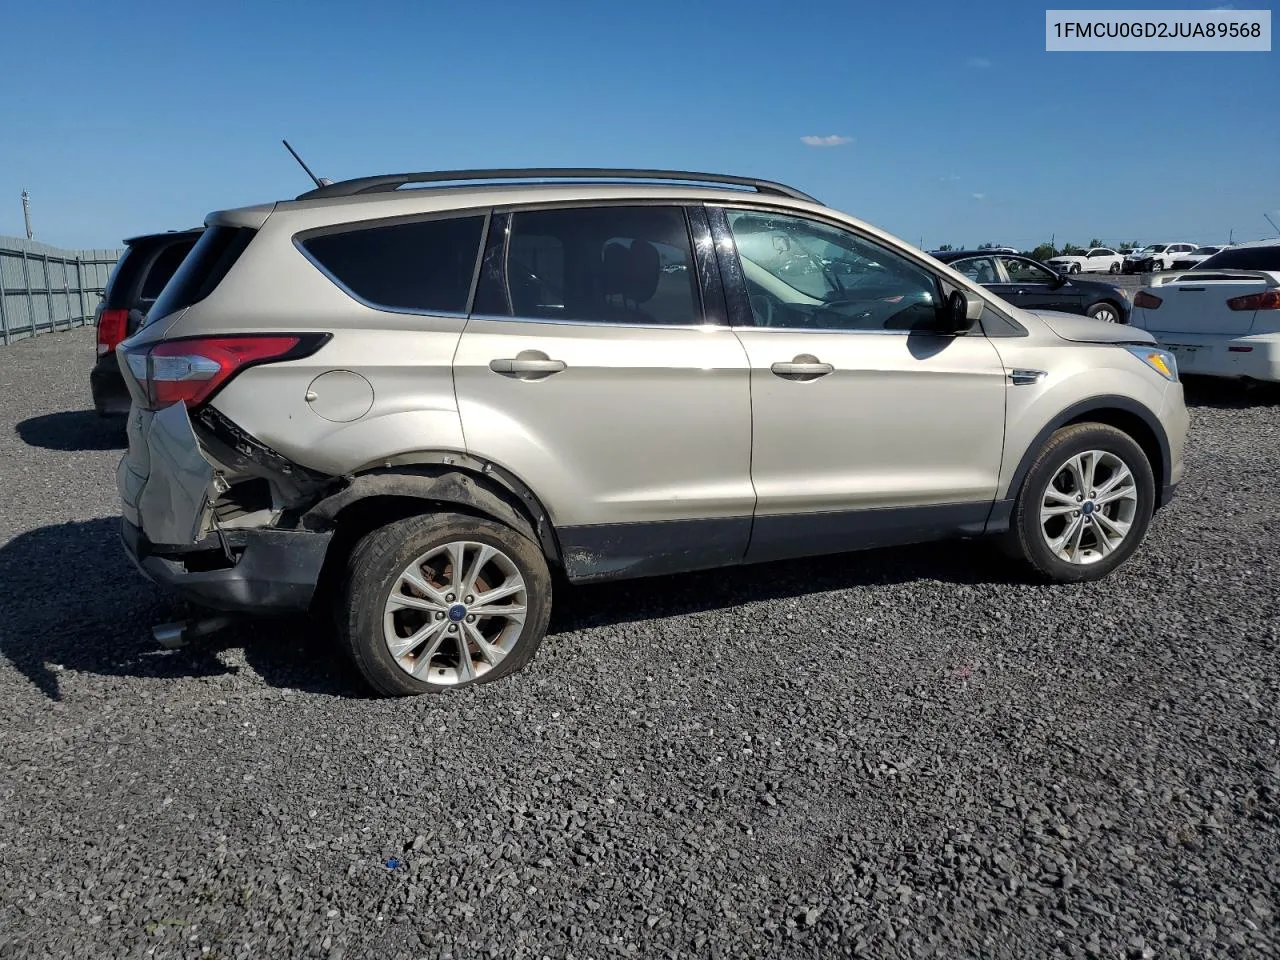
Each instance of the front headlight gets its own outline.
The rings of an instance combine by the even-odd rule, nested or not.
[[[1176,359],[1171,352],[1157,347],[1141,347],[1131,346],[1126,348],[1130,353],[1166,379],[1174,382],[1178,382],[1178,373]]]

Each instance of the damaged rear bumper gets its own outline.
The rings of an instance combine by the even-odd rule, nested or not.
[[[232,530],[180,549],[154,546],[137,526],[122,519],[121,536],[125,550],[141,572],[155,582],[171,588],[194,604],[222,611],[260,613],[305,611],[310,607],[333,532],[266,529]]]

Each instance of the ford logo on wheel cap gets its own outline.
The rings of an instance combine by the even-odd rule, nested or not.
[[[448,612],[448,616],[451,621],[455,623],[461,622],[466,617],[467,609],[464,604],[456,603],[449,607]]]

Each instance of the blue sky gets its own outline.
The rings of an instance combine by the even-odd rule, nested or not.
[[[210,210],[294,196],[309,184],[278,141],[287,136],[319,174],[336,179],[379,172],[483,166],[610,165],[716,170],[783,180],[915,243],[1033,243],[1042,238],[1220,241],[1273,235],[1261,212],[1280,220],[1280,53],[1046,53],[1043,6],[1024,2],[955,3],[607,2],[324,2],[245,5],[41,0],[7,5],[0,23],[0,57],[6,80],[0,108],[0,234],[22,234],[20,191],[30,190],[36,238],[62,246],[113,246],[126,234],[198,224]],[[834,145],[808,146],[805,138],[849,138]]]

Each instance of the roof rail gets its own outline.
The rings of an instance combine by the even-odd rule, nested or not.
[[[508,169],[477,169],[377,175],[346,180],[324,185],[299,195],[298,200],[342,197],[393,191],[408,184],[431,183],[435,184],[490,180],[531,181],[554,180],[586,180],[609,181],[642,180],[727,185],[752,188],[758,193],[776,195],[813,203],[820,203],[815,198],[784,184],[754,178],[698,172],[642,169],[584,168],[512,168]]]

